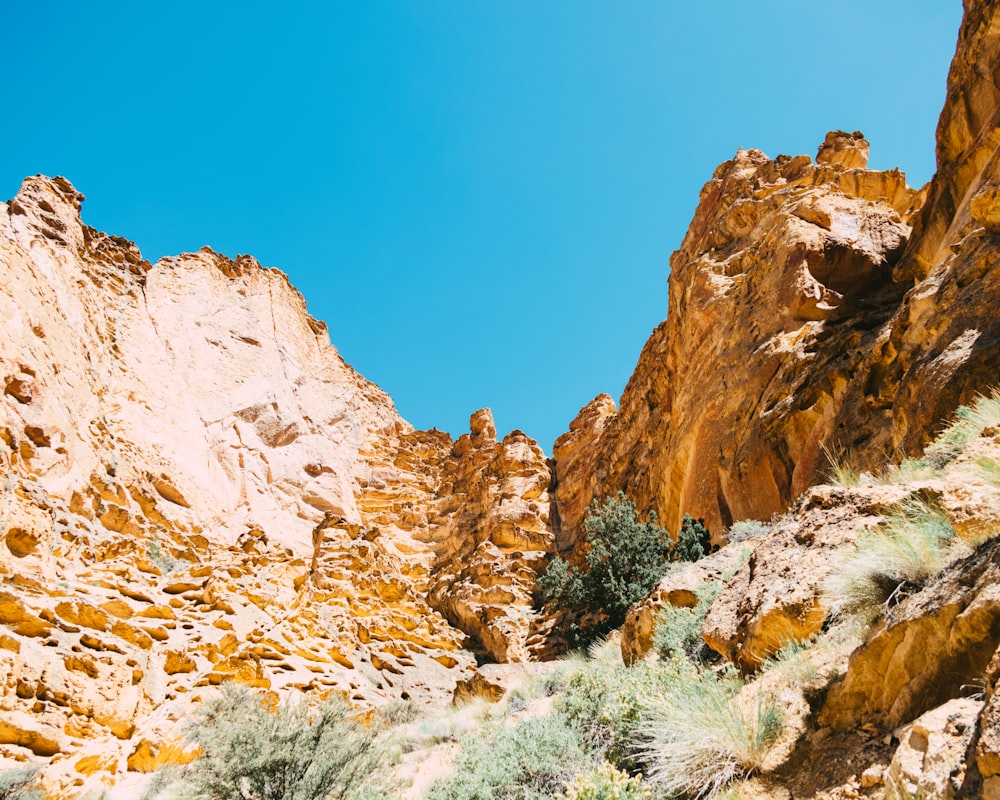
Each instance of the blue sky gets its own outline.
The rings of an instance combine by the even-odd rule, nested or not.
[[[775,0],[706,3],[561,1],[377,0],[315,3],[71,2],[9,4],[0,36],[6,67],[0,95],[6,123],[0,130],[0,197],[10,198],[28,173],[64,174],[88,197],[83,216],[90,225],[134,240],[149,260],[207,245],[230,256],[245,252],[288,273],[347,361],[393,396],[402,415],[416,425],[462,434],[476,408],[492,406],[500,434],[521,427],[547,450],[583,405],[601,391],[619,397],[650,331],[666,316],[669,253],[679,245],[705,181],[739,146],[813,156],[827,129],[863,130],[872,145],[871,167],[905,169],[912,186],[933,175],[935,129],[961,16],[961,0],[839,0],[836,4]]]

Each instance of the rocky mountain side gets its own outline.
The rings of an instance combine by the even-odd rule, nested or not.
[[[178,731],[192,703],[228,678],[279,691],[342,692],[363,708],[405,698],[427,706],[476,686],[476,661],[523,662],[546,650],[547,621],[536,616],[537,578],[555,552],[581,551],[581,523],[590,502],[621,490],[675,532],[685,511],[704,518],[719,542],[731,523],[791,510],[742,562],[732,547],[679,572],[631,612],[622,639],[627,662],[647,652],[658,607],[695,605],[695,588],[709,579],[725,583],[705,620],[705,641],[742,670],[756,669],[784,640],[815,635],[830,616],[818,588],[830,553],[853,542],[913,488],[815,489],[833,456],[870,472],[922,450],[957,406],[993,384],[1000,353],[998,238],[1000,234],[999,11],[983,0],[968,0],[938,134],[938,173],[924,190],[908,187],[902,172],[867,170],[868,142],[858,133],[829,133],[814,159],[742,150],[716,170],[671,265],[668,318],[651,335],[619,404],[603,394],[582,409],[547,459],[538,444],[517,430],[499,442],[489,410],[477,411],[464,436],[415,430],[398,415],[389,397],[346,364],[285,276],[245,255],[231,260],[208,249],[148,263],[131,242],[93,230],[80,220],[82,196],[65,178],[31,177],[0,211],[0,302],[6,334],[0,341],[0,538],[0,757],[10,761],[46,759],[48,784],[70,793],[116,782],[124,798],[157,765],[179,756]],[[889,701],[914,675],[883,670],[929,616],[947,623],[933,634],[963,679],[988,668],[995,626],[989,613],[970,627],[955,622],[990,599],[990,568],[968,562],[961,604],[911,605],[859,652],[856,673],[844,672],[824,705],[824,726],[839,730],[860,719],[881,728],[909,721],[962,694],[953,688],[900,704]],[[956,476],[922,490],[944,503],[956,526],[990,517]],[[971,718],[988,738],[980,707]]]
[[[454,442],[445,433],[415,431],[398,416],[389,397],[346,365],[283,274],[245,256],[232,260],[206,250],[148,264],[130,242],[89,229],[80,219],[82,196],[64,179],[28,178],[15,198],[0,207],[0,297],[6,334],[0,342],[0,431],[3,471],[0,638],[0,752],[13,758],[74,756],[61,764],[70,785],[83,773],[150,769],[169,749],[170,731],[198,692],[232,676],[261,687],[342,691],[362,706],[400,698],[443,703],[474,666],[473,649],[489,660],[525,660],[535,580],[553,546],[549,514],[550,467],[539,446],[517,431],[498,443],[488,410],[474,414],[471,433]]]
[[[757,150],[739,151],[703,188],[699,207],[679,250],[671,256],[668,318],[650,336],[618,407],[605,395],[585,407],[555,447],[561,548],[573,545],[589,499],[623,490],[642,508],[653,508],[672,531],[686,511],[703,518],[716,534],[737,519],[767,519],[825,476],[832,456],[847,454],[857,467],[869,469],[919,451],[957,406],[993,383],[1000,354],[1000,326],[993,311],[1000,296],[1000,275],[995,268],[1000,197],[997,69],[998,15],[991,3],[968,1],[937,135],[938,171],[929,186],[914,192],[899,173],[866,170],[868,143],[858,134],[830,133],[813,162],[804,156],[769,159]]]

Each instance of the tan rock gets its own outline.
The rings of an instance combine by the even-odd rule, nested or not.
[[[977,717],[982,707],[982,701],[958,698],[923,714],[916,720],[897,732],[900,743],[887,770],[886,783],[892,789],[905,795],[938,798],[942,800],[979,796],[978,779],[968,771]]]
[[[680,608],[694,608],[698,602],[698,592],[710,582],[717,582],[721,585],[734,576],[741,562],[748,555],[740,546],[734,545],[722,549],[695,562],[680,562],[673,565],[647,598],[633,605],[627,613],[625,622],[621,629],[621,651],[624,664],[631,666],[646,655],[652,647],[656,618],[661,608],[668,605]]]
[[[969,692],[982,678],[1000,640],[1000,540],[994,539],[981,546],[974,554],[948,567],[930,586],[903,602],[869,635],[867,642],[852,655],[846,675],[831,687],[818,717],[819,724],[843,729],[866,723],[883,729],[894,728],[956,696]]]
[[[650,336],[616,412],[601,398],[588,406],[555,448],[561,547],[578,539],[589,500],[622,490],[642,509],[655,509],[668,529],[676,533],[685,512],[704,519],[718,542],[732,521],[769,518],[817,479],[828,463],[821,447],[832,434],[842,394],[879,330],[898,305],[903,289],[892,284],[891,271],[909,238],[909,213],[916,196],[900,173],[845,168],[861,155],[863,139],[830,139],[822,151],[827,163],[814,163],[806,156],[769,158],[757,150],[742,150],[720,167],[701,193],[701,201],[682,244],[671,258],[668,318]]]
[[[826,134],[824,142],[819,148],[816,158],[816,163],[838,167],[845,169],[864,169],[867,165],[869,153],[869,144],[860,131],[849,133],[842,131],[832,131]]]
[[[743,669],[751,671],[789,642],[806,641],[820,632],[830,610],[824,603],[821,592],[822,584],[833,567],[835,552],[856,540],[864,528],[878,523],[884,514],[909,494],[904,487],[879,487],[844,489],[821,486],[808,491],[786,516],[774,524],[771,531],[753,542],[753,551],[712,604],[705,620],[704,637],[709,646]]]

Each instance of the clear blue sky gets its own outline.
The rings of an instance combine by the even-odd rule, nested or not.
[[[51,2],[8,2],[0,36],[5,68],[0,90],[0,197],[10,198],[27,173],[65,174],[88,197],[83,216],[90,225],[134,240],[149,260],[207,245],[230,256],[246,252],[288,273],[349,363],[392,395],[402,415],[416,425],[462,434],[474,409],[492,406],[500,433],[521,427],[547,450],[583,404],[602,391],[619,397],[649,332],[666,316],[668,257],[684,235],[702,185],[741,145],[777,154],[813,154],[828,129],[862,130],[872,143],[871,166],[904,168],[913,186],[928,181],[934,170],[934,134],[961,15],[961,0],[880,0],[713,2],[554,0],[358,0],[354,2]]]

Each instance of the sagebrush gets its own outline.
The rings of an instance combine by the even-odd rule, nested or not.
[[[173,796],[198,800],[351,800],[382,778],[385,752],[379,732],[360,723],[350,705],[336,694],[313,710],[302,700],[287,699],[278,705],[269,697],[234,684],[224,684],[221,693],[197,710],[187,739],[203,753],[176,776]]]
[[[586,752],[575,729],[558,716],[533,718],[513,724],[500,724],[489,726],[465,739],[455,761],[453,775],[435,782],[427,795],[427,800],[496,800],[503,797],[512,800],[549,800],[577,774],[590,768],[594,761]]]

